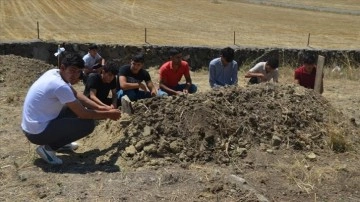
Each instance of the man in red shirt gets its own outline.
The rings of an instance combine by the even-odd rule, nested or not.
[[[316,73],[316,62],[315,57],[314,55],[306,54],[303,59],[303,65],[295,70],[295,83],[300,85],[306,88],[313,89],[314,89]],[[321,82],[321,87],[320,92],[322,95],[323,91],[323,79]]]
[[[172,48],[169,52],[170,57],[170,61],[166,62],[161,66],[159,71],[160,75],[160,78],[158,95],[162,96],[167,95],[177,95],[191,93],[189,94],[197,92],[197,87],[193,84],[190,75],[190,70],[189,66],[187,62],[182,60],[182,53],[176,49]],[[178,84],[184,75],[186,82],[185,84]]]

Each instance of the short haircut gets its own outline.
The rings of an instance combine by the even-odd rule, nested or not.
[[[305,53],[307,54],[304,54],[303,59],[303,63],[306,64],[316,64],[316,60],[314,55],[309,53]]]
[[[111,74],[116,75],[118,74],[119,68],[117,64],[118,63],[113,62],[115,61],[110,60],[105,63],[107,64],[105,64],[103,69],[105,73],[106,73],[110,72]]]
[[[80,55],[76,53],[66,53],[64,57],[61,62],[61,64],[65,66],[65,67],[74,66],[80,69],[84,68],[84,61]]]
[[[97,50],[98,48],[99,47],[95,44],[93,44],[89,46],[89,50]]]
[[[227,48],[223,48],[221,51],[221,56],[228,62],[232,62],[234,59],[234,49],[230,48],[231,47],[225,47]]]
[[[136,54],[132,56],[132,60],[133,62],[144,63],[145,59],[144,58],[144,54],[140,53]]]
[[[171,48],[169,51],[169,56],[173,56],[177,55],[181,53],[178,49],[174,48]]]
[[[279,62],[278,58],[272,57],[273,58],[269,58],[268,62],[267,60],[267,65],[268,65],[273,69],[275,69],[279,67]]]

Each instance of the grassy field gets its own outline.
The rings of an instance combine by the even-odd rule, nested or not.
[[[306,48],[310,32],[310,47],[315,48],[342,49],[359,49],[360,39],[360,16],[356,14],[360,7],[357,0],[328,1],[322,0],[316,1],[284,0],[256,1],[234,0],[230,1],[220,0],[200,0],[194,1],[166,0],[105,0],[101,1],[91,0],[80,1],[26,0],[0,0],[0,41],[4,42],[13,41],[23,41],[37,39],[37,22],[39,22],[39,29],[40,39],[46,41],[50,40],[72,42],[88,42],[137,45],[149,44],[162,45],[225,46],[235,44],[241,46],[284,47]]]

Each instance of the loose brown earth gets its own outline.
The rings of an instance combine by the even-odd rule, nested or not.
[[[343,79],[326,79],[325,92],[323,96],[290,83],[284,77],[281,84],[266,84],[247,86],[242,82],[240,87],[208,91],[206,72],[192,72],[193,80],[200,84],[200,92],[194,95],[148,99],[134,103],[135,114],[131,116],[124,114],[120,121],[105,120],[100,122],[92,135],[78,142],[82,146],[74,153],[59,154],[64,161],[64,165],[56,167],[48,165],[34,153],[35,146],[28,143],[20,128],[22,104],[28,88],[39,75],[51,66],[39,61],[10,55],[0,57],[1,114],[0,181],[0,201],[73,201],[77,200],[92,201],[299,201],[360,201],[360,173],[358,168],[360,164],[358,127],[360,115],[358,104],[360,100],[356,82]],[[83,86],[79,83],[75,88],[82,90]],[[244,81],[242,71],[238,77]],[[155,76],[156,70],[152,69],[151,73]]]

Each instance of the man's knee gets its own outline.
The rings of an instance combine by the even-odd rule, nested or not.
[[[189,93],[192,93],[190,94],[195,93],[197,92],[197,86],[193,84],[192,83],[189,89]]]

